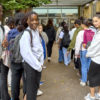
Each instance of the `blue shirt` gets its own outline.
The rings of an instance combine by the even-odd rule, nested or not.
[[[8,40],[9,43],[10,41],[10,40],[15,38],[20,32],[15,28],[11,30],[10,30],[8,34],[7,40]],[[8,51],[10,48],[10,43],[8,46]]]

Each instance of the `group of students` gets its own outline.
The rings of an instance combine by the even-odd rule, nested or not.
[[[68,31],[68,27],[66,23],[64,22],[62,22],[60,27],[59,27],[57,36],[58,36],[59,55],[59,62],[65,61],[64,62],[64,63],[67,67],[70,62],[69,58],[70,59],[71,59],[70,56],[72,50],[74,50],[74,61],[75,67],[79,69],[79,72],[81,76],[80,83],[81,86],[86,86],[84,85],[88,84],[90,88],[90,93],[87,94],[84,99],[87,100],[100,100],[100,13],[98,13],[92,18],[94,19],[88,19],[82,18],[75,20],[74,26],[76,26],[70,31]],[[97,93],[95,93],[95,87],[99,86],[99,92]],[[64,44],[65,40],[67,43]],[[66,36],[66,41],[65,39]],[[72,41],[69,41],[70,40]]]
[[[20,83],[21,77],[23,80],[23,87],[24,99],[29,100],[36,100],[37,94],[37,90],[38,92],[40,82],[42,69],[44,65],[44,61],[46,57],[46,44],[47,46],[48,61],[51,61],[52,47],[55,40],[55,30],[53,26],[53,24],[51,20],[49,20],[47,26],[44,30],[45,30],[46,34],[43,32],[43,27],[39,23],[38,14],[32,11],[25,14],[23,13],[19,13],[15,14],[14,19],[13,17],[9,17],[6,21],[6,25],[4,27],[0,24],[0,99],[3,100],[21,100],[19,99],[20,89]],[[85,96],[85,100],[96,100],[96,99],[100,100],[100,15],[99,13],[94,16],[92,20],[88,19],[77,19],[74,24],[75,28],[70,31],[68,30],[68,26],[66,22],[62,22],[60,27],[58,31],[57,37],[59,50],[59,62],[65,61],[64,62],[64,63],[67,67],[71,62],[70,51],[75,50],[75,64],[76,68],[79,68],[79,70],[81,77],[80,85],[85,86],[87,82],[90,87],[90,93]],[[11,74],[12,72],[11,79],[11,98],[8,92],[7,78],[8,74],[9,68],[11,68]],[[3,9],[1,3],[0,5],[0,21],[2,17],[2,15]],[[95,87],[99,86],[99,92],[95,94]],[[15,45],[15,40],[18,40],[19,38],[18,44]],[[13,50],[17,50],[17,52],[12,52]],[[16,59],[14,58],[19,57]],[[15,47],[17,46],[18,48]]]
[[[36,100],[37,96],[37,93],[39,88],[41,76],[42,69],[44,66],[44,61],[46,57],[46,46],[48,43],[49,42],[48,37],[44,31],[43,33],[43,27],[39,22],[38,14],[32,11],[25,13],[18,12],[20,13],[16,13],[14,17],[8,17],[6,20],[6,25],[0,25],[0,100],[20,100],[19,96],[20,94],[20,86],[21,78],[23,81],[23,95],[24,93],[23,99],[26,100]],[[8,84],[7,80],[9,80],[7,76],[8,76],[8,72],[10,68],[11,70],[11,93],[11,98],[8,92]],[[2,5],[0,3],[0,21],[2,21],[3,9]]]

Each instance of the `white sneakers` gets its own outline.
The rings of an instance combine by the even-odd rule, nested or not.
[[[80,84],[82,86],[86,86],[86,83],[81,81]]]
[[[87,95],[87,96],[84,97],[85,100],[100,100],[100,94],[99,93],[95,93],[95,96],[93,97],[92,98],[89,92]]]
[[[97,100],[100,100],[100,94],[98,93],[96,93],[95,96]]]
[[[88,93],[87,96],[84,97],[85,100],[96,100],[96,98],[95,97],[91,97],[90,93]]]
[[[50,62],[51,61],[51,57],[48,57],[48,62]]]
[[[37,96],[40,96],[44,93],[42,91],[38,89]]]

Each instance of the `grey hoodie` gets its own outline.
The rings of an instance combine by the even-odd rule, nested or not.
[[[90,46],[87,51],[87,53],[86,57],[90,57],[92,61],[93,61],[98,64],[100,64],[100,30],[98,30],[96,34],[95,34]]]

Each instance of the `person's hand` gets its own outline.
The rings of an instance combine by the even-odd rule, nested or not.
[[[83,47],[86,48],[86,44],[83,44]]]
[[[2,45],[3,49],[4,48],[8,47],[8,41],[7,40],[3,40]]]
[[[75,57],[80,58],[80,55],[75,55]]]

